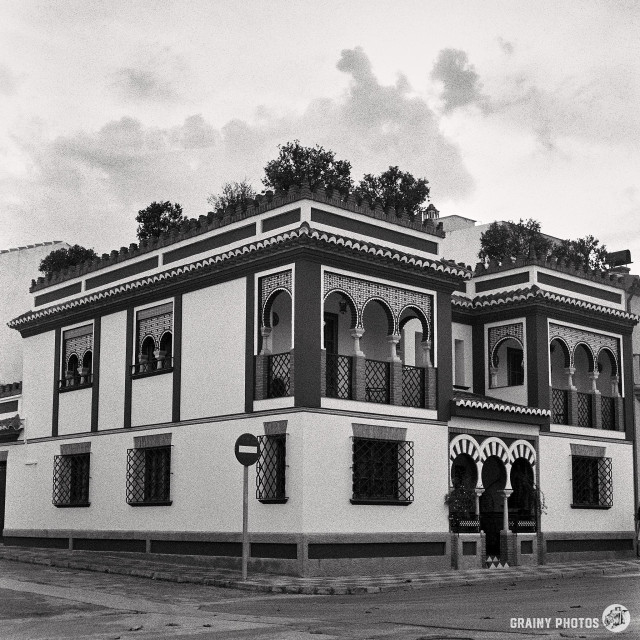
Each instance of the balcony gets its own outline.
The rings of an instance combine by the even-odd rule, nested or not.
[[[623,398],[619,396],[610,396],[599,393],[589,393],[565,389],[551,388],[551,409],[552,413],[551,422],[555,424],[616,431],[624,431],[624,413]]]
[[[266,356],[267,382],[267,398],[279,398],[291,395],[291,353],[280,353]]]
[[[352,357],[330,353],[326,353],[326,372],[325,376],[326,386],[326,397],[344,399],[348,400],[352,399]]]
[[[366,384],[365,401],[385,404],[389,404],[390,400],[390,389],[389,362],[365,359],[365,376]]]
[[[173,357],[162,357],[149,359],[144,357],[139,361],[132,365],[131,366],[131,375],[135,378],[166,373],[173,371]]]
[[[93,374],[88,372],[81,373],[72,374],[68,373],[65,377],[59,380],[59,392],[66,392],[91,387],[93,382]]]

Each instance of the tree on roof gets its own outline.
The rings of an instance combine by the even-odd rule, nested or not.
[[[302,146],[298,139],[279,146],[279,154],[277,158],[268,162],[264,169],[265,177],[262,181],[266,188],[276,191],[285,191],[294,186],[301,186],[306,180],[312,188],[320,187],[346,193],[352,189],[351,166],[350,162],[343,160],[337,160],[333,151],[325,149],[321,146],[308,147]]]
[[[39,269],[48,279],[56,272],[76,266],[86,261],[92,260],[98,257],[94,250],[85,248],[77,244],[66,248],[57,249],[51,252],[40,262]]]
[[[254,200],[257,194],[250,183],[246,178],[239,182],[226,182],[223,186],[219,194],[211,194],[206,200],[214,210],[221,209],[225,209],[229,207],[246,207],[250,201]]]
[[[524,220],[520,219],[517,223],[512,221],[504,223],[496,222],[492,223],[487,231],[482,234],[480,239],[481,247],[478,256],[481,261],[486,262],[490,260],[496,260],[501,263],[506,260],[523,256],[527,257],[546,256],[551,252],[553,242],[541,233],[541,226],[539,222],[532,219]]]
[[[411,173],[402,171],[396,166],[390,166],[389,169],[376,176],[369,174],[365,174],[355,191],[357,195],[374,204],[380,204],[383,208],[392,207],[398,210],[402,210],[412,216],[420,214],[424,211],[423,205],[429,196],[430,190],[427,179],[422,178],[416,179]]]
[[[600,244],[600,241],[590,234],[582,238],[575,240],[562,240],[559,245],[554,246],[551,254],[555,257],[567,261],[574,264],[579,267],[594,270],[603,270],[608,268],[608,254],[606,246]]]
[[[139,223],[137,230],[137,236],[139,240],[145,240],[154,237],[159,237],[163,234],[173,230],[179,229],[181,224],[188,219],[183,214],[181,205],[177,203],[171,203],[170,201],[160,202],[154,201],[144,209],[139,210],[135,221]]]

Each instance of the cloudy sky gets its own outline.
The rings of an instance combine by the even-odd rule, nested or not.
[[[634,0],[497,1],[221,0],[55,0],[14,0],[0,4],[0,248],[57,239],[92,247],[101,253],[135,241],[135,214],[153,200],[178,201],[191,218],[208,212],[207,196],[218,191],[225,181],[247,178],[259,189],[264,163],[277,155],[277,144],[298,138],[305,145],[321,144],[352,162],[354,178],[395,165],[431,181],[432,200],[442,215],[458,214],[483,222],[534,217],[552,235],[571,238],[593,233],[612,249],[630,248],[640,264],[640,4]]]

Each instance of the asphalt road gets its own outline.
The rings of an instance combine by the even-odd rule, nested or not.
[[[495,584],[488,582],[465,587],[446,587],[354,596],[267,595],[197,585],[160,582],[146,579],[53,568],[0,561],[0,639],[5,640],[50,640],[68,638],[160,640],[164,639],[225,640],[323,640],[342,639],[373,640],[441,640],[450,638],[484,640],[543,638],[640,638],[640,573],[573,579]],[[601,618],[604,607],[613,603],[625,605],[631,612],[631,625],[621,634],[613,634],[602,627]],[[577,628],[556,628],[556,619],[576,619]],[[526,619],[540,619],[546,628],[523,628]],[[600,624],[597,630],[584,628],[594,617]]]

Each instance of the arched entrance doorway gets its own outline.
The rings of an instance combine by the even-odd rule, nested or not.
[[[482,483],[484,490],[480,498],[480,526],[486,537],[486,550],[489,557],[500,557],[500,534],[503,524],[504,496],[503,492],[506,486],[507,474],[505,465],[500,457],[493,455],[485,460],[482,469]]]

